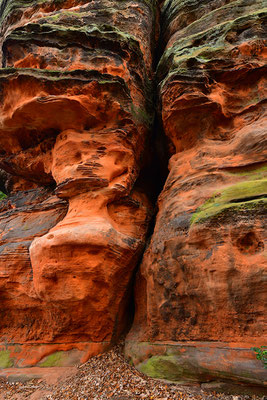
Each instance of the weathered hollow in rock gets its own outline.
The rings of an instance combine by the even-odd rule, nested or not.
[[[0,191],[9,195],[0,204],[0,350],[5,356],[0,367],[43,365],[50,355],[64,350],[60,365],[73,365],[105,350],[129,329],[133,304],[132,289],[135,284],[135,315],[132,327],[126,338],[126,354],[140,370],[156,378],[204,382],[212,380],[226,380],[261,386],[265,378],[265,371],[250,347],[264,344],[265,260],[266,226],[264,220],[266,208],[266,13],[262,1],[242,0],[169,0],[156,2],[151,0],[59,0],[4,0],[0,5]]]
[[[20,366],[41,365],[52,352],[67,350],[63,365],[82,362],[92,355],[102,351],[118,338],[127,326],[128,290],[134,270],[145,244],[146,233],[152,213],[152,206],[144,190],[136,185],[153,119],[151,64],[154,25],[153,6],[149,2],[69,1],[56,2],[52,1],[26,2],[8,1],[1,8],[2,34],[2,68],[0,72],[1,100],[1,115],[0,140],[1,148],[0,167],[16,178],[11,195],[4,203],[1,215],[1,293],[3,322],[0,326],[2,349],[11,355],[7,365]],[[15,353],[13,343],[18,343],[19,351]]]

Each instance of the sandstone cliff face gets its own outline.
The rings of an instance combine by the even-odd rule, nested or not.
[[[15,177],[13,184],[13,196],[6,200],[1,216],[1,250],[0,269],[2,322],[0,328],[1,342],[7,341],[10,345],[2,346],[5,366],[14,365],[23,366],[51,362],[44,358],[57,350],[69,350],[69,361],[64,359],[62,364],[76,362],[102,350],[119,336],[127,324],[126,310],[133,271],[144,245],[151,207],[146,195],[141,188],[134,186],[138,176],[151,121],[151,54],[153,35],[153,7],[149,2],[77,1],[10,1],[1,2],[2,47],[0,76],[1,110],[0,139],[0,168]],[[17,351],[10,343],[18,343]]]
[[[140,369],[151,376],[179,380],[196,380],[232,379],[254,383],[261,383],[266,375],[261,364],[254,360],[250,347],[264,344],[266,288],[263,278],[266,270],[266,255],[264,251],[266,236],[266,167],[264,163],[266,159],[266,103],[266,52],[264,48],[266,14],[260,1],[167,1],[162,5],[162,40],[165,50],[157,69],[160,109],[164,130],[169,140],[169,175],[158,201],[159,210],[154,233],[144,256],[136,284],[136,312],[134,324],[127,340],[126,352]]]
[[[140,370],[152,376],[176,380],[203,381],[229,379],[254,384],[263,384],[264,369],[251,350],[252,346],[264,344],[264,268],[266,189],[266,120],[265,95],[266,58],[265,41],[266,13],[262,1],[226,0],[167,0],[156,8],[154,1],[72,0],[3,0],[0,5],[1,46],[0,63],[0,190],[10,194],[0,204],[0,367],[42,365],[67,365],[85,361],[91,355],[101,352],[124,331],[129,319],[129,300],[134,272],[145,245],[148,227],[152,212],[150,186],[154,171],[152,166],[147,180],[139,179],[142,167],[156,150],[156,144],[150,150],[148,142],[156,127],[152,127],[154,107],[158,109],[168,146],[169,175],[158,200],[158,211],[154,232],[147,246],[135,284],[136,313],[134,322],[126,343],[126,353]],[[156,53],[161,55],[154,80],[153,67],[157,61],[153,57],[159,19],[161,30]],[[153,79],[157,85],[157,99],[154,104]]]

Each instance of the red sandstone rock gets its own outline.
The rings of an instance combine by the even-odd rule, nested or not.
[[[166,50],[158,66],[159,88],[163,126],[169,141],[170,157],[168,178],[158,201],[159,210],[153,235],[143,260],[136,284],[136,312],[134,324],[127,340],[126,352],[140,369],[151,376],[175,380],[194,380],[203,381],[225,379],[261,384],[267,379],[262,362],[257,361],[251,347],[264,345],[266,341],[265,319],[266,287],[263,277],[266,272],[266,258],[264,251],[266,244],[266,144],[266,62],[263,35],[264,14],[260,2],[240,1],[232,2],[220,1],[202,2],[192,1],[176,2],[166,1],[163,6],[163,36],[166,42]]]
[[[0,356],[0,367],[68,365],[86,361],[88,357],[103,351],[124,331],[129,319],[128,304],[133,273],[145,243],[151,208],[149,200],[150,182],[139,186],[138,177],[146,156],[145,147],[151,129],[153,92],[151,88],[153,43],[157,30],[154,19],[155,5],[150,1],[76,0],[24,0],[5,0],[0,4],[1,46],[0,63],[0,172],[0,189],[9,191],[11,195],[0,204]],[[158,201],[159,210],[154,233],[145,254],[136,282],[136,312],[134,324],[127,339],[126,352],[141,370],[151,376],[175,380],[204,381],[224,379],[259,385],[265,380],[265,372],[250,347],[264,344],[264,272],[266,265],[264,254],[265,239],[266,177],[265,93],[266,55],[264,32],[265,11],[261,1],[227,0],[166,0],[162,5],[162,34],[157,49],[164,52],[157,69],[160,115],[168,141],[169,175]]]
[[[0,340],[7,343],[2,348],[5,366],[15,365],[24,366],[43,362],[53,364],[53,353],[64,350],[70,353],[69,360],[84,361],[90,356],[102,351],[123,332],[130,318],[128,304],[133,273],[145,242],[151,207],[146,195],[134,184],[138,177],[152,116],[150,100],[151,56],[153,35],[153,9],[147,2],[81,1],[27,1],[23,3],[10,0],[1,5],[2,46],[3,50],[1,55],[3,68],[0,72],[1,103],[0,108],[0,168],[15,177],[14,191],[24,189],[23,182],[31,182],[33,196],[38,196],[41,187],[55,187],[55,195],[49,190],[45,201],[33,207],[24,191],[14,196],[25,196],[23,207],[1,213],[1,254],[0,275],[3,321],[0,327]],[[15,244],[7,242],[10,228],[15,236]],[[22,232],[32,226],[26,242]],[[18,344],[18,351],[12,347],[14,342]],[[12,218],[7,224],[4,218]]]

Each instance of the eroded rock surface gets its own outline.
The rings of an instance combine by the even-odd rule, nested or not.
[[[134,324],[127,338],[126,353],[139,369],[151,376],[179,381],[197,381],[230,380],[253,385],[262,385],[267,375],[250,347],[264,345],[266,288],[264,282],[266,267],[266,163],[266,10],[261,0],[167,0],[156,5],[153,0],[23,0],[3,0],[0,5],[0,201],[0,248],[0,367],[57,366],[78,364],[103,351],[125,331],[129,321],[129,300],[134,272],[145,245],[152,207],[151,181],[161,181],[155,164],[140,172],[157,151],[169,160],[169,175],[158,200],[158,211],[154,232],[147,246],[135,284],[136,310]],[[161,133],[153,119],[153,108],[158,108],[168,148],[164,156],[164,140],[148,145],[152,133]],[[156,71],[157,99],[153,90],[154,69],[158,55],[162,55]],[[159,20],[161,25],[161,34],[155,51]]]
[[[162,5],[162,41],[165,51],[158,65],[159,96],[164,130],[169,140],[169,175],[158,202],[159,208],[154,233],[143,260],[136,284],[136,313],[133,327],[128,337],[126,352],[140,369],[151,376],[177,380],[197,380],[201,381],[230,379],[259,384],[266,380],[266,372],[251,350],[251,346],[264,345],[266,292],[264,277],[266,273],[266,181],[266,30],[266,12],[261,1],[167,1]]]
[[[154,23],[153,3],[145,1],[25,1],[8,0],[1,3],[0,17],[2,45],[0,79],[1,106],[0,111],[0,168],[14,180],[12,188],[14,195],[5,200],[6,207],[0,215],[1,221],[0,295],[2,316],[0,327],[2,366],[63,365],[84,361],[91,355],[102,351],[124,331],[129,319],[128,302],[133,272],[143,248],[151,212],[150,201],[140,185],[135,185],[141,166],[152,118],[151,72]],[[61,350],[66,350],[69,357],[62,356]]]

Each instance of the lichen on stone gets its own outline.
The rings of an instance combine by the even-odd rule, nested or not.
[[[13,366],[13,361],[11,357],[10,356],[10,351],[8,350],[0,350],[0,368],[9,368]]]

